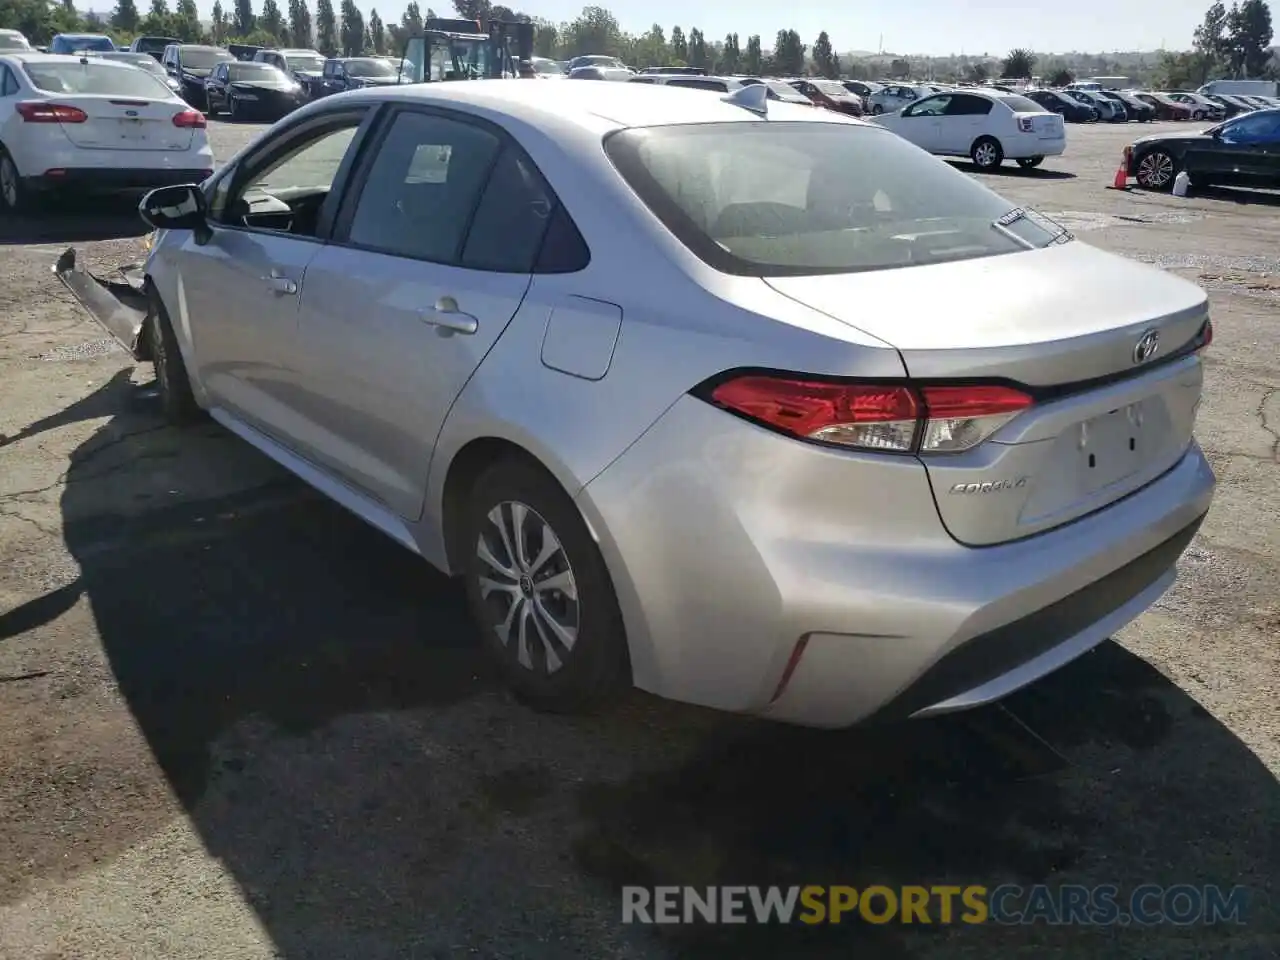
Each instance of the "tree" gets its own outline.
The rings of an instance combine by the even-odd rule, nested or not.
[[[774,65],[777,72],[787,75],[794,76],[802,74],[804,70],[805,46],[801,41],[798,33],[793,30],[781,30],[777,33],[773,55]]]
[[[233,29],[236,36],[246,38],[254,31],[255,19],[251,0],[235,0]]]
[[[968,67],[968,78],[975,83],[981,83],[987,79],[988,75],[988,69],[986,64],[982,62],[975,62]]]
[[[545,21],[535,21],[534,32],[534,52],[537,56],[553,58],[559,45],[559,30],[555,25]]]
[[[118,0],[117,4],[112,13],[110,22],[112,27],[116,30],[123,33],[135,33],[138,29],[141,19],[135,0]]]
[[[711,66],[703,33],[700,28],[691,28],[688,43],[688,65],[706,69]]]
[[[1242,74],[1247,78],[1260,78],[1267,69],[1271,55],[1269,48],[1274,35],[1270,9],[1265,0],[1244,0],[1238,5],[1234,5],[1227,17],[1227,42],[1229,46],[1229,61],[1233,75],[1238,77]]]
[[[1157,88],[1175,90],[1191,86],[1198,67],[1197,54],[1184,52],[1179,53],[1161,52],[1155,78]]]
[[[364,26],[363,17],[353,0],[342,0],[341,9],[340,44],[343,56],[358,56],[363,52],[364,36]]]
[[[223,44],[228,34],[228,27],[225,13],[220,0],[215,0],[211,14],[211,22],[212,38],[215,44]]]
[[[815,69],[820,76],[830,79],[836,79],[839,75],[839,66],[827,31],[821,31],[812,49],[812,55]]]
[[[1206,75],[1219,65],[1227,63],[1230,57],[1230,44],[1227,37],[1228,27],[1228,14],[1223,2],[1213,2],[1208,9],[1200,25],[1195,29],[1193,37],[1194,49],[1203,62]]]
[[[891,78],[901,80],[908,79],[911,75],[911,65],[909,60],[902,58],[896,58],[891,61],[889,69],[889,74]]]
[[[739,72],[741,60],[741,51],[739,45],[738,34],[732,33],[726,36],[721,52],[719,72],[732,75]]]
[[[166,36],[173,32],[172,15],[168,7],[167,0],[152,0],[150,10],[140,25],[140,30],[144,33],[155,35]]]
[[[661,25],[655,23],[644,33],[634,39],[632,57],[636,66],[663,66],[668,65],[671,55],[667,44],[664,30]]]
[[[171,21],[174,31],[173,36],[185,42],[199,42],[203,37],[203,28],[200,22],[199,12],[195,0],[178,0],[175,13]]]
[[[748,39],[744,59],[744,69],[747,74],[752,76],[759,75],[762,69],[763,61],[760,35],[750,35]]]
[[[608,9],[597,6],[585,6],[577,18],[565,26],[563,33],[564,50],[569,57],[588,54],[619,56],[623,51],[624,36],[616,18]]]
[[[679,25],[672,27],[670,45],[672,58],[676,61],[678,65],[687,65],[689,56],[688,47],[684,32]]]
[[[383,54],[386,50],[386,37],[383,23],[375,8],[371,8],[368,23],[369,42],[375,54]]]
[[[306,0],[289,0],[289,30],[293,44],[299,47],[308,47],[314,42],[311,15]]]
[[[489,0],[453,0],[454,6],[458,16],[466,19],[486,22],[493,17],[492,12],[492,5]]]
[[[1064,68],[1058,70],[1052,74],[1049,80],[1050,87],[1064,87],[1073,82],[1075,78],[1071,72]]]
[[[285,20],[276,0],[263,0],[262,12],[258,20],[259,27],[274,38],[276,44],[282,44],[282,39],[286,29]]]
[[[329,57],[335,56],[339,50],[336,17],[331,0],[317,0],[316,13],[316,43],[320,52]]]
[[[1036,62],[1036,57],[1030,50],[1023,48],[1014,48],[1003,61],[1002,78],[1009,79],[1030,79]]]

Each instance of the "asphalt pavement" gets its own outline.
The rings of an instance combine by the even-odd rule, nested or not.
[[[1069,127],[1069,152],[1037,169],[980,176],[990,188],[1066,223],[1081,240],[1170,269],[1206,286],[1216,327],[1197,433],[1221,479],[1216,501],[1169,594],[1116,640],[996,708],[901,726],[825,733],[724,716],[635,694],[600,718],[537,716],[506,697],[480,661],[459,589],[396,545],[314,494],[214,425],[180,433],[162,425],[145,366],[135,370],[50,274],[52,262],[72,244],[101,272],[140,257],[142,228],[128,206],[70,202],[33,220],[0,222],[0,959],[11,960],[518,958],[1142,958],[1269,958],[1280,948],[1280,600],[1280,196],[1223,189],[1187,198],[1107,190],[1125,142],[1162,125]],[[1021,884],[1245,886],[1249,899],[1242,923],[1213,925],[877,924],[854,920],[831,926],[639,926],[620,923],[623,884]],[[216,155],[225,159],[260,127],[211,123]]]

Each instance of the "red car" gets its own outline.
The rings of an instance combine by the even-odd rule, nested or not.
[[[816,105],[858,117],[863,116],[863,107],[860,99],[837,81],[813,78],[792,80],[788,83]]]
[[[1156,109],[1156,120],[1192,120],[1193,112],[1190,105],[1176,101],[1161,93],[1150,93],[1140,92],[1133,94],[1137,99]]]

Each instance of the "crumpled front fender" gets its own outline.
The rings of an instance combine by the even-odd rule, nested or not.
[[[148,310],[148,299],[145,276],[140,266],[125,267],[120,269],[121,280],[106,280],[96,277],[85,270],[74,248],[68,248],[58,259],[53,269],[58,278],[89,313],[135,360],[151,360],[148,339],[145,334],[145,321]]]

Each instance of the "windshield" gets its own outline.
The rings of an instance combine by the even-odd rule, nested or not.
[[[228,76],[231,81],[267,80],[282,83],[292,83],[277,67],[263,63],[244,63],[238,62],[228,66]]]
[[[396,75],[397,69],[385,60],[368,58],[354,59],[346,61],[345,68],[348,75],[356,77],[391,77]]]
[[[843,98],[849,97],[849,90],[839,83],[834,81],[826,80],[815,80],[811,81],[816,88],[828,96]]]
[[[165,72],[158,62],[150,54],[140,53],[103,53],[100,58],[110,61],[125,63],[139,68],[156,75],[165,76]]]
[[[718,271],[750,277],[860,272],[994,256],[1047,245],[1070,236],[1059,227],[1026,210],[1016,208],[963,173],[886,130],[854,125],[773,121],[669,126],[623,130],[606,139],[605,152],[643,202],[690,250]]]
[[[766,81],[767,87],[776,95],[777,99],[792,102],[809,104],[810,100],[794,88],[787,84],[780,81]]]
[[[317,56],[301,55],[299,56],[286,56],[286,62],[290,70],[296,71],[320,73],[323,69],[323,59]]]
[[[138,70],[126,69],[117,65],[91,62],[44,62],[24,63],[23,68],[34,87],[46,92],[58,94],[98,94],[133,98],[170,99],[173,95],[170,89],[153,76]]]
[[[224,50],[193,48],[180,48],[181,63],[184,67],[196,69],[210,69],[219,63],[230,61],[235,59],[230,53]]]

